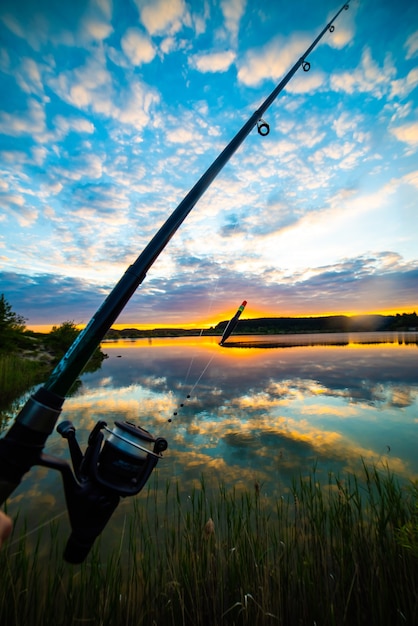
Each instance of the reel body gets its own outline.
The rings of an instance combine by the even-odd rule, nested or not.
[[[114,428],[110,430],[105,421],[99,421],[90,434],[86,451],[84,456],[77,441],[75,428],[69,420],[58,424],[57,430],[68,442],[74,473],[67,462],[57,458],[42,454],[38,464],[61,472],[63,479],[66,500],[72,531],[64,553],[64,559],[71,563],[80,563],[85,559],[97,537],[102,531],[119,503],[121,497],[133,496],[140,492],[167,447],[167,441],[161,437],[155,438],[146,430],[130,422],[115,422]],[[109,437],[105,438],[103,431],[107,431]]]

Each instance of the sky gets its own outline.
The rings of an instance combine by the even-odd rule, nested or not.
[[[257,0],[79,0],[61,4],[53,0],[1,0],[0,17],[0,289],[15,312],[25,317],[28,328],[46,330],[67,320],[85,326],[114,286],[204,172],[344,4],[333,0],[261,3]],[[243,317],[415,312],[418,308],[418,4],[407,0],[352,0],[309,57],[310,71],[299,70],[263,116],[271,131],[264,137],[253,130],[216,178],[148,272],[146,278],[114,323],[114,327],[208,326],[232,316],[243,299],[249,301]]]

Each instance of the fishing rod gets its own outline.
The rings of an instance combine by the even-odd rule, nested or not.
[[[334,22],[342,11],[350,8],[347,0],[281,81],[242,127],[180,203],[135,261],[127,270],[55,368],[46,382],[31,396],[17,416],[12,426],[0,441],[0,505],[17,488],[25,474],[36,464],[61,471],[72,532],[64,556],[69,562],[81,562],[87,555],[95,539],[102,531],[119,502],[120,497],[134,495],[141,490],[167,446],[165,438],[155,438],[146,430],[127,422],[116,422],[112,431],[103,420],[97,423],[89,437],[87,451],[83,454],[77,442],[74,426],[68,420],[61,423],[56,430],[68,441],[74,473],[67,462],[43,453],[43,449],[59,418],[67,393],[108,331],[146,276],[148,271],[201,197],[225,165],[254,128],[263,136],[268,135],[270,128],[263,115],[301,66],[305,72],[310,70],[310,64],[306,59],[328,30],[334,32]]]

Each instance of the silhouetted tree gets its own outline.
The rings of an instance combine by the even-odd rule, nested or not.
[[[25,328],[25,318],[22,316],[14,312],[11,305],[5,298],[4,294],[0,294],[0,351],[4,352],[8,351],[12,351],[21,346],[26,339],[23,335]]]

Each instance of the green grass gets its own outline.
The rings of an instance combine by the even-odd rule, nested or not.
[[[48,370],[46,365],[41,362],[23,358],[15,354],[0,354],[0,387],[1,393],[0,406],[0,410],[4,410],[13,401],[26,391],[36,384],[42,381],[43,377]]]
[[[48,377],[54,366],[65,352],[71,343],[73,336],[54,339],[52,333],[44,338],[42,343],[29,342],[27,346],[24,342],[20,347],[25,349],[25,357],[18,353],[20,343],[16,340],[9,352],[0,351],[0,428],[16,410],[16,405],[20,397],[36,385],[43,382]],[[83,371],[88,372],[93,372],[100,368],[102,362],[107,356],[98,347],[93,354]],[[68,395],[71,395],[81,384],[80,379],[76,379]],[[63,323],[64,328],[71,323]],[[33,358],[26,358],[29,354]],[[74,336],[77,336],[77,330]],[[23,336],[27,341],[27,337]]]
[[[262,495],[262,488],[240,493],[221,484],[212,492],[203,480],[188,496],[182,493],[178,484],[158,485],[158,474],[144,493],[132,501],[131,512],[114,548],[106,551],[104,538],[94,547],[91,556],[80,566],[70,566],[62,561],[63,540],[55,523],[30,548],[22,530],[22,539],[13,538],[0,554],[0,624],[9,626],[80,625],[172,626],[257,625],[305,626],[394,626],[418,624],[418,558],[414,548],[417,544],[417,486],[401,487],[389,472],[365,467],[362,478],[330,476],[327,485],[319,485],[314,474],[296,479],[289,495],[274,501]],[[214,526],[206,528],[210,517]]]

